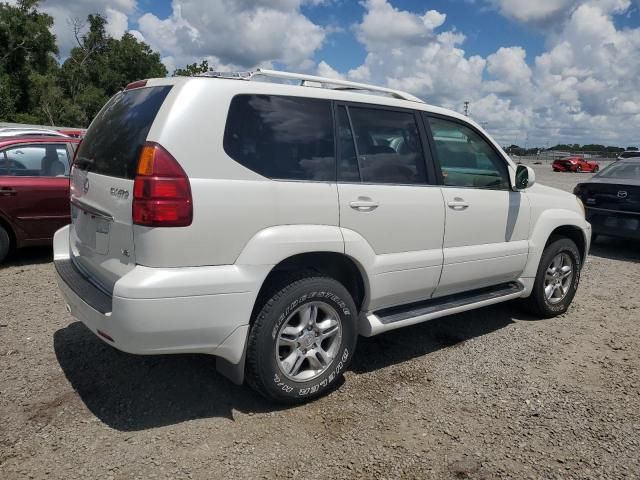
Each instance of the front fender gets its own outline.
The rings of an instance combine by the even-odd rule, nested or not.
[[[540,260],[546,244],[549,238],[555,230],[561,227],[572,227],[578,229],[583,235],[585,247],[585,255],[589,251],[591,236],[591,226],[580,213],[566,209],[546,209],[541,212],[534,224],[531,232],[529,246],[529,256],[524,270],[522,276],[524,278],[535,278]]]

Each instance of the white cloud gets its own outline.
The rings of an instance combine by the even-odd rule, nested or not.
[[[305,70],[313,67],[312,57],[325,40],[326,32],[324,28],[315,24],[300,12],[301,0],[173,0],[171,17],[161,19],[150,13],[144,14],[139,20],[139,30],[150,45],[164,55],[174,57],[179,65],[214,56],[222,65],[234,65],[247,68],[274,61],[281,62],[293,68]]]
[[[127,31],[129,16],[135,13],[137,6],[136,0],[110,0],[106,2],[102,0],[47,0],[40,3],[39,9],[52,16],[54,20],[53,32],[56,36],[61,58],[67,57],[71,49],[77,45],[73,32],[72,22],[76,19],[85,22],[88,14],[101,13],[109,22],[107,32],[118,39]]]
[[[429,102],[461,111],[465,99],[471,102],[470,115],[483,124],[503,143],[519,142],[540,145],[562,142],[626,144],[638,143],[637,127],[640,121],[640,29],[616,29],[612,15],[625,13],[630,7],[630,0],[489,0],[508,18],[538,28],[546,37],[547,51],[527,63],[527,52],[520,46],[502,47],[485,58],[468,55],[463,48],[465,37],[461,32],[445,29],[445,17],[438,12],[415,13],[398,9],[386,0],[370,0],[363,3],[366,10],[361,22],[354,26],[357,37],[367,50],[365,62],[345,73],[350,79],[375,83],[406,90],[424,98]],[[317,69],[339,75],[326,61]]]

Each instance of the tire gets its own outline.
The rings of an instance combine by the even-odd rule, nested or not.
[[[9,252],[11,244],[9,235],[7,231],[0,225],[0,264],[4,261]]]
[[[331,278],[313,274],[301,279],[290,277],[281,283],[282,287],[267,299],[256,316],[249,335],[245,377],[248,384],[258,392],[269,399],[280,403],[291,404],[303,403],[324,395],[334,389],[352,360],[357,341],[357,311],[353,299],[342,284]]]
[[[575,171],[577,172],[575,173],[580,173],[582,172],[582,168],[581,166],[577,166]]]
[[[592,233],[591,238],[591,245],[594,245],[599,236],[598,234],[594,233]]]
[[[542,318],[550,318],[565,313],[573,300],[579,283],[581,266],[581,257],[575,242],[565,237],[553,237],[543,252],[538,268],[536,277],[531,295],[524,300],[524,306],[531,313]],[[558,265],[570,266],[571,272],[566,281],[563,275],[563,266]],[[550,299],[545,287],[552,287]],[[552,288],[559,281],[563,288]],[[549,273],[554,266],[554,261],[556,268],[553,274]],[[563,263],[558,263],[559,256],[563,259]]]
[[[593,170],[594,173],[597,173],[599,170],[599,166],[595,166]]]

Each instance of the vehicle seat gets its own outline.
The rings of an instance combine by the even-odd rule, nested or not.
[[[47,152],[41,163],[41,176],[59,176],[65,174],[65,168],[64,163],[59,160],[57,153],[53,152]]]

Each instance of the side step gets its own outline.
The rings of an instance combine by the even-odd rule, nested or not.
[[[361,319],[359,333],[367,337],[376,335],[383,332],[419,323],[444,316],[498,303],[520,297],[525,287],[517,281],[471,291],[384,309],[368,313]]]

